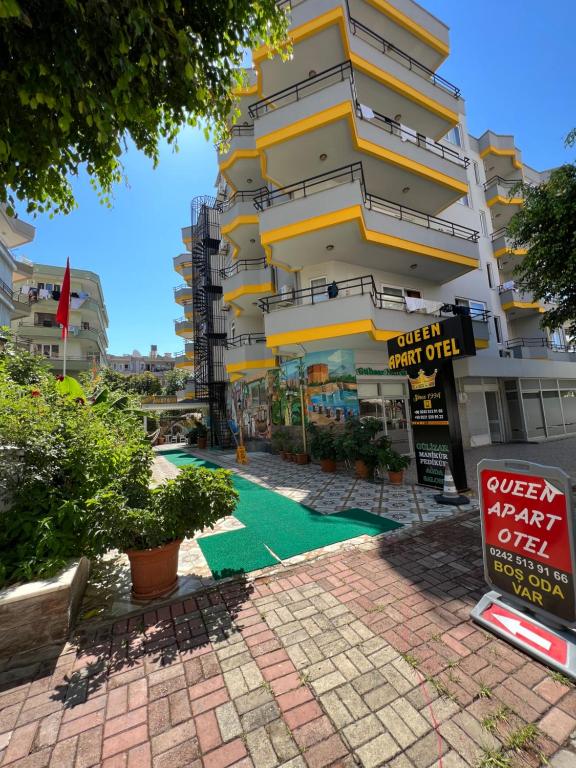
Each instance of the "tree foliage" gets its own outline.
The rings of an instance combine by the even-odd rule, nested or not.
[[[576,335],[576,164],[565,164],[552,171],[548,180],[537,186],[522,185],[524,205],[514,216],[507,228],[514,247],[527,249],[527,254],[515,271],[515,280],[521,289],[532,293],[536,300],[555,305],[542,315],[541,324],[551,330],[567,325],[570,335]]]
[[[169,396],[175,395],[180,390],[184,389],[190,378],[190,374],[186,370],[180,369],[174,369],[167,372],[164,377],[163,394]]]
[[[82,165],[105,200],[122,175],[121,156],[127,137],[157,164],[161,139],[173,144],[180,129],[187,124],[209,126],[218,141],[225,133],[226,120],[234,109],[233,88],[241,83],[240,67],[245,50],[264,42],[276,50],[285,42],[286,16],[273,0],[219,0],[211,2],[181,0],[0,0],[0,201],[26,200],[30,211],[69,212],[75,205],[70,179]]]

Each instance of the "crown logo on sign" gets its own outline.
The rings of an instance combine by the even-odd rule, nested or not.
[[[414,390],[418,390],[431,388],[435,386],[437,372],[436,368],[433,373],[427,376],[422,369],[420,369],[416,378],[409,377],[410,386]]]

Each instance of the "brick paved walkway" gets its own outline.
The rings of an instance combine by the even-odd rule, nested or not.
[[[472,624],[467,614],[483,589],[477,516],[470,514],[428,525],[401,541],[379,540],[371,549],[342,551],[251,583],[229,582],[194,597],[97,630],[88,631],[53,657],[23,659],[19,667],[0,670],[0,765],[12,768],[89,768],[96,765],[106,768],[249,768],[313,768],[387,765],[393,768],[538,766],[555,753],[553,766],[576,766],[576,752],[568,744],[576,725],[576,690],[543,667]]]

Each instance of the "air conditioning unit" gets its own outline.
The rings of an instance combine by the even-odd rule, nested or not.
[[[510,350],[506,350],[501,349],[499,352],[500,357],[505,358],[512,358],[513,356],[512,351]]]

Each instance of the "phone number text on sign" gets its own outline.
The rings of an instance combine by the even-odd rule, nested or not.
[[[545,478],[487,469],[481,472],[481,484],[484,537],[484,558],[488,579],[495,587],[534,608],[539,608],[568,622],[574,621],[575,607],[570,529],[571,522],[564,493]]]

